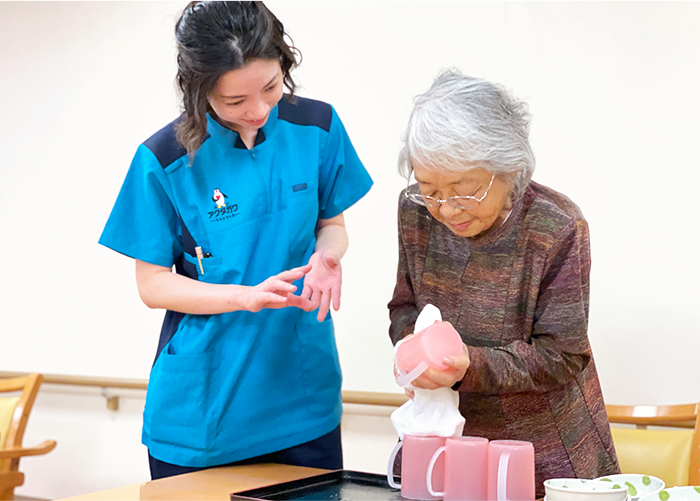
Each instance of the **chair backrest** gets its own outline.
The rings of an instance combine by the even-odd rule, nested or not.
[[[55,448],[56,442],[52,440],[48,440],[38,446],[30,447],[24,447],[22,441],[29,416],[43,378],[40,374],[32,374],[27,376],[7,379],[0,379],[0,433],[3,433],[0,437],[0,501],[14,499],[14,488],[23,484],[25,475],[19,471],[19,462],[22,457],[46,454]],[[2,396],[7,393],[7,397]]]
[[[28,376],[8,379],[0,379],[0,453],[22,448],[22,439],[29,415],[43,378],[40,374],[32,374]],[[12,501],[14,497],[14,488],[24,483],[24,474],[19,471],[19,456],[13,455],[4,459],[0,457],[0,501]]]
[[[0,397],[0,449],[4,448],[9,432],[15,410],[20,399],[20,397]]]
[[[609,422],[636,426],[634,428],[624,427],[611,427],[613,439],[622,473],[643,473],[662,478],[668,487],[679,485],[700,485],[700,416],[698,412],[700,404],[683,404],[662,406],[606,405]],[[649,430],[648,426],[656,427]]]
[[[7,435],[0,438],[0,442],[4,448],[18,447],[22,447],[22,441],[29,415],[42,382],[44,378],[39,374],[32,374],[22,377],[4,379],[0,379],[0,398],[4,393],[11,394],[5,401],[5,413],[11,412],[11,416],[8,428],[6,430]],[[22,392],[17,396],[15,393]]]

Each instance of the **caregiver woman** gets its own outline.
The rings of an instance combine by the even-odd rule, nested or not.
[[[149,307],[167,309],[157,353],[151,372],[145,406],[142,439],[148,450],[153,479],[239,461],[283,463],[331,469],[343,468],[340,433],[341,375],[329,307],[339,308],[341,276],[340,260],[348,246],[342,213],[366,194],[372,184],[335,110],[326,103],[283,94],[284,88],[295,91],[290,71],[296,64],[295,49],[286,43],[282,23],[260,2],[206,2],[189,4],[176,25],[178,79],[185,113],[139,146],[99,243],[135,259],[138,290]]]
[[[460,411],[466,419],[464,435],[531,441],[535,446],[538,496],[544,496],[543,480],[556,477],[594,478],[619,471],[599,382],[587,335],[590,260],[588,226],[577,206],[564,195],[530,180],[535,163],[529,142],[529,116],[525,105],[494,84],[447,70],[437,78],[428,92],[416,98],[400,158],[400,172],[407,178],[414,174],[416,182],[402,192],[399,203],[399,261],[396,286],[390,306],[390,334],[393,344],[412,332],[418,313],[427,304],[434,304],[460,334],[465,344],[464,355],[453,360],[449,371],[428,370],[412,384],[419,388],[458,387]]]

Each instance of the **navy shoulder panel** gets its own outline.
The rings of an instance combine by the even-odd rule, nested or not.
[[[186,149],[177,141],[175,127],[180,117],[167,125],[154,134],[143,143],[155,156],[164,169],[176,160],[186,154]]]
[[[332,110],[329,104],[319,101],[295,96],[293,104],[289,102],[289,96],[285,95],[279,102],[278,107],[278,119],[286,121],[297,125],[308,126],[316,126],[328,132],[330,128],[332,117]]]
[[[178,159],[187,154],[185,147],[177,140],[175,127],[177,123],[182,117],[179,117],[154,134],[143,143],[155,156],[164,169]],[[205,142],[209,137],[208,132],[203,139]]]

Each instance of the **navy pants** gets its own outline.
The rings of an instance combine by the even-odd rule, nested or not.
[[[231,463],[207,467],[189,467],[175,465],[161,461],[151,456],[149,451],[149,463],[151,474],[153,480],[220,466],[229,466],[268,463],[284,464],[334,470],[343,469],[340,425],[335,430],[315,440],[287,449]]]

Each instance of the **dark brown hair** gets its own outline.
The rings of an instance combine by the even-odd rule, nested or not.
[[[296,86],[289,73],[298,63],[299,52],[293,45],[286,42],[283,24],[272,14],[262,2],[206,1],[202,2],[192,2],[186,7],[175,28],[177,48],[177,83],[182,94],[183,115],[177,126],[177,138],[192,158],[201,145],[206,134],[207,122],[206,113],[212,111],[207,99],[221,76],[229,71],[239,69],[255,59],[279,60],[283,75],[283,81],[292,97]]]

